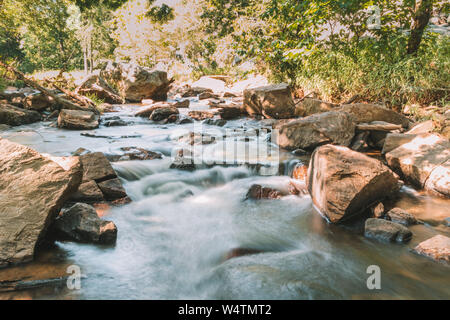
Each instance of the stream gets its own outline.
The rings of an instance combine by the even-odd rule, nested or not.
[[[19,278],[43,279],[67,276],[67,266],[78,265],[83,274],[80,290],[70,290],[65,286],[58,285],[0,294],[0,299],[292,299],[450,299],[450,268],[410,252],[418,243],[438,234],[450,236],[450,229],[439,223],[446,217],[450,217],[449,201],[417,191],[408,186],[403,187],[396,205],[409,211],[426,223],[410,227],[414,238],[406,245],[380,243],[363,237],[361,226],[352,227],[329,225],[314,210],[310,197],[289,195],[277,200],[245,201],[245,196],[251,184],[259,184],[287,191],[290,171],[296,163],[308,163],[308,157],[300,158],[286,152],[269,150],[265,159],[258,158],[257,162],[267,166],[276,162],[285,165],[274,174],[262,174],[252,157],[242,158],[240,151],[270,145],[267,141],[243,137],[242,131],[260,130],[261,122],[249,119],[229,120],[224,127],[202,125],[203,131],[216,137],[224,130],[239,130],[225,140],[204,146],[203,155],[211,163],[192,171],[171,169],[171,155],[179,143],[178,136],[193,130],[194,124],[158,124],[132,115],[142,106],[117,106],[119,112],[104,114],[103,118],[117,116],[131,124],[121,127],[106,127],[102,125],[95,131],[72,131],[57,129],[48,121],[9,129],[0,133],[5,138],[55,156],[69,156],[80,147],[109,154],[121,154],[120,148],[131,146],[162,153],[164,159],[141,161],[121,161],[112,163],[133,202],[124,206],[107,208],[103,214],[105,219],[113,221],[118,229],[117,245],[110,247],[58,241],[53,247],[40,250],[34,263],[0,270],[0,280]],[[367,267],[377,265],[381,270],[381,290],[369,290],[367,286]],[[193,98],[190,109],[180,109],[181,113],[208,108]],[[231,252],[236,249],[246,249],[258,253],[234,257]],[[217,164],[217,159],[233,159],[234,165]],[[95,134],[91,138],[81,133]]]

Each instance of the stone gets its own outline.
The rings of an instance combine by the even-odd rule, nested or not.
[[[95,208],[87,204],[82,203],[78,203],[64,211],[54,222],[51,229],[51,234],[56,240],[65,241],[72,241],[84,243],[105,244],[115,244],[117,237],[117,228],[113,222],[100,219],[97,214]]]
[[[94,96],[103,101],[110,104],[122,104],[124,101],[106,81],[98,75],[94,74],[88,76],[83,80],[81,85],[75,89],[75,93],[83,96],[90,95]]]
[[[442,235],[437,235],[427,240],[422,242],[414,248],[414,251],[419,254],[427,257],[435,261],[447,264],[450,264],[450,238]]]
[[[215,113],[207,111],[190,111],[188,114],[188,116],[195,120],[200,121],[212,118],[214,118],[215,114]]]
[[[224,91],[225,91],[225,82],[221,80],[213,78],[209,76],[202,76],[200,79],[192,84],[192,87],[197,87],[206,88],[210,90],[215,93],[220,93]]]
[[[0,124],[4,124],[12,126],[18,126],[32,123],[37,122],[41,120],[41,115],[35,111],[22,109],[8,104],[0,104]]]
[[[412,232],[407,228],[403,225],[382,219],[377,219],[371,218],[366,220],[365,225],[365,229],[364,233],[365,237],[377,240],[383,242],[392,242],[405,243],[411,240],[412,236]]]
[[[242,115],[242,108],[238,106],[228,105],[221,105],[217,110],[221,119],[228,120],[232,120],[238,118]]]
[[[418,222],[414,216],[406,211],[400,208],[393,208],[387,213],[387,217],[393,222],[408,226],[417,224]]]
[[[82,173],[79,159],[75,157],[63,158],[53,158],[45,157],[30,148],[0,138],[0,267],[32,261],[37,247],[43,242],[48,229],[63,205],[77,189],[81,181]]]
[[[218,95],[211,92],[201,92],[203,93],[199,94],[198,98],[199,100],[212,99],[210,98],[215,99],[219,99],[219,96]]]
[[[162,159],[162,155],[159,153],[136,147],[123,147],[120,149],[126,153],[120,157],[119,161],[128,160],[147,160]]]
[[[433,120],[427,120],[429,121],[422,122],[417,124],[413,126],[414,127],[405,133],[407,134],[416,134],[431,133],[434,129],[434,125]]]
[[[397,133],[389,133],[386,137],[384,141],[383,149],[382,150],[382,154],[385,154],[411,141],[418,136],[416,135]]]
[[[161,107],[156,109],[155,109],[150,116],[150,118],[149,119],[156,122],[159,121],[167,120],[170,116],[179,114],[179,110],[177,108],[173,107]]]
[[[280,147],[288,150],[303,149],[312,149],[320,145],[328,143],[336,144],[345,146],[349,146],[355,134],[355,125],[352,118],[348,113],[331,111],[331,112],[316,114],[302,119],[291,121],[280,126],[278,131],[277,142]]]
[[[205,124],[215,126],[224,127],[222,126],[226,125],[227,121],[222,119],[207,119],[202,123]]]
[[[350,146],[351,149],[355,151],[362,152],[368,149],[368,140],[370,136],[370,132],[366,132],[361,132],[357,134],[356,135],[353,140]]]
[[[41,93],[37,94],[35,94],[28,96],[24,99],[24,106],[25,108],[30,110],[41,111],[46,109],[50,107],[54,104],[53,100],[47,96]]]
[[[410,124],[410,120],[406,117],[392,110],[383,107],[379,105],[358,103],[356,104],[352,104],[344,105],[336,109],[336,111],[343,111],[351,114],[354,118],[356,123],[369,123],[375,121],[382,121],[393,124],[402,125],[403,128],[407,128]]]
[[[312,115],[317,113],[321,113],[331,111],[337,107],[337,105],[332,103],[327,102],[316,99],[310,98],[304,98],[296,107],[296,115],[302,117],[304,117]]]
[[[190,101],[187,99],[185,99],[181,101],[178,101],[172,104],[173,107],[178,108],[189,108],[190,104]]]
[[[400,125],[393,124],[382,121],[374,121],[370,123],[363,123],[357,124],[356,129],[360,131],[386,131],[388,132],[402,129],[402,126]]]
[[[385,208],[383,204],[381,202],[372,208],[372,213],[373,217],[377,218],[381,218],[383,217],[385,212]]]
[[[58,118],[58,127],[71,130],[90,130],[95,129],[99,127],[99,121],[98,117],[94,113],[89,111],[73,110],[64,109],[60,111]]]
[[[313,153],[308,170],[307,184],[308,190],[317,209],[330,223],[337,223],[361,215],[369,208],[398,191],[398,180],[395,174],[381,162],[363,154],[341,146],[326,145],[318,148]]]
[[[279,191],[272,188],[264,187],[255,184],[251,186],[246,196],[246,200],[249,199],[253,200],[270,199],[279,199],[282,197],[282,193]]]
[[[71,200],[78,202],[93,202],[100,201],[104,200],[103,194],[97,184],[94,180],[90,180],[92,181],[85,182],[80,185],[77,191],[77,192],[72,195]]]
[[[290,88],[288,84],[283,83],[281,84],[272,85],[244,90],[244,104],[243,106],[246,112],[251,116],[262,115],[266,118],[282,119],[291,118],[295,115],[295,104],[292,97]]]
[[[450,143],[447,139],[435,134],[425,134],[416,137],[408,143],[402,145],[389,152],[385,156],[389,166],[400,174],[408,181],[418,188],[426,188],[437,192],[446,196],[450,195],[448,172],[450,163]],[[434,188],[435,184],[437,187],[436,191]],[[433,170],[437,170],[434,175]]]
[[[211,89],[202,87],[187,87],[182,95],[183,98],[188,97],[195,97],[205,92],[208,92],[213,93],[213,91]]]
[[[90,153],[80,156],[80,160],[82,164],[83,168],[83,182],[87,182],[93,180],[98,183],[107,180],[113,179],[117,177],[116,173],[112,167],[110,163],[104,154],[100,152],[96,152],[94,153]]]
[[[98,185],[104,196],[106,200],[115,200],[123,198],[127,196],[126,192],[121,183],[120,179],[116,178],[114,179],[108,180],[98,183]]]
[[[135,113],[134,116],[139,117],[149,118],[156,109],[161,108],[169,108],[172,106],[169,104],[164,102],[160,102],[144,108]]]

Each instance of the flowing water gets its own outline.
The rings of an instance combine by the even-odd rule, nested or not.
[[[363,238],[361,226],[348,227],[328,225],[313,209],[310,197],[289,195],[277,200],[245,201],[245,195],[252,184],[270,186],[286,192],[290,179],[289,172],[296,163],[308,161],[286,153],[275,154],[271,148],[259,162],[266,166],[278,162],[289,164],[271,176],[256,166],[252,155],[242,158],[243,150],[266,148],[270,143],[244,137],[242,128],[249,132],[262,126],[257,121],[246,119],[229,121],[224,128],[203,125],[203,131],[217,137],[225,129],[241,129],[230,138],[204,146],[203,157],[210,162],[193,171],[170,169],[172,152],[179,145],[178,136],[193,130],[193,124],[155,124],[148,120],[132,117],[139,106],[122,106],[119,112],[105,115],[116,116],[134,124],[124,127],[101,127],[92,133],[98,137],[83,136],[82,132],[57,129],[45,122],[14,128],[1,133],[3,137],[55,156],[67,156],[79,148],[119,155],[122,147],[140,147],[165,154],[162,160],[116,162],[112,163],[133,202],[124,206],[107,209],[103,218],[114,221],[118,229],[117,243],[114,247],[57,242],[54,247],[42,249],[32,264],[0,270],[0,279],[44,279],[64,276],[69,265],[78,265],[82,271],[81,290],[70,290],[63,286],[47,286],[39,289],[0,294],[0,298],[37,299],[352,299],[450,299],[450,268],[410,252],[411,247],[437,234],[450,235],[449,228],[441,224],[443,219],[450,216],[449,202],[404,187],[396,205],[409,210],[426,223],[410,228],[415,236],[407,245],[385,244]],[[381,290],[369,290],[367,286],[367,267],[377,265],[381,270]],[[217,165],[219,159],[232,159],[236,165]],[[238,249],[251,250],[254,254],[240,256]],[[199,103],[190,108],[203,108]]]

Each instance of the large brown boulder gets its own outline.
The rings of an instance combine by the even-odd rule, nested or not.
[[[419,135],[410,141],[391,151],[386,154],[386,159],[389,166],[400,174],[408,181],[419,188],[425,188],[438,194],[443,196],[450,197],[450,180],[449,176],[450,170],[450,143],[447,139],[435,134],[427,134],[423,135]]]
[[[99,183],[108,180],[117,178],[117,175],[110,163],[106,157],[102,152],[96,152],[94,153],[88,153],[80,156],[80,160],[83,166],[83,182],[87,182],[93,180]]]
[[[288,122],[278,127],[278,134],[277,141],[279,146],[288,150],[303,149],[311,149],[323,144],[329,143],[347,146],[349,146],[355,134],[355,125],[352,118],[347,112],[329,112],[317,114],[304,118]]]
[[[336,111],[344,111],[352,114],[354,118],[357,123],[369,123],[375,121],[382,121],[393,124],[398,124],[405,128],[408,128],[410,124],[410,120],[406,117],[392,110],[383,107],[383,106],[372,104],[368,104],[359,103],[353,104],[344,105],[336,109]]]
[[[87,95],[91,95],[95,96],[99,99],[104,100],[104,102],[112,104],[123,104],[123,99],[117,94],[113,88],[109,86],[105,80],[98,75],[93,74],[85,78],[80,86],[76,89],[75,93],[86,96]]]
[[[414,248],[414,251],[419,254],[427,257],[437,262],[444,263],[450,265],[450,238],[442,235],[437,235],[427,240],[422,242]]]
[[[299,116],[303,117],[312,115],[317,113],[321,113],[331,111],[338,106],[335,104],[316,99],[310,98],[306,98],[298,104],[296,107],[296,114]]]
[[[58,119],[58,127],[67,129],[72,130],[90,130],[95,129],[99,127],[99,121],[98,116],[93,113],[89,111],[73,110],[64,109],[60,111]]]
[[[30,148],[0,138],[0,266],[32,261],[36,248],[45,236],[48,228],[55,218],[64,203],[78,187],[82,178],[81,166],[78,157],[64,158],[46,158]]]
[[[131,102],[140,102],[144,99],[152,99],[156,101],[165,100],[167,99],[167,92],[169,91],[171,82],[167,77],[167,72],[145,68],[133,63],[120,63],[110,62],[102,71],[100,75],[109,82],[115,83],[122,97]]]
[[[365,212],[365,210],[376,204],[386,197],[398,191],[398,180],[393,172],[379,161],[363,154],[341,146],[326,145],[316,149],[313,153],[308,171],[307,184],[308,190],[316,207],[323,216],[332,223],[337,223]]]
[[[50,107],[55,103],[53,99],[41,93],[37,94],[34,94],[29,96],[24,99],[23,98],[23,103],[26,109],[34,110],[37,111],[41,111],[46,109]]]
[[[8,104],[0,104],[0,124],[4,124],[12,126],[18,126],[26,124],[30,124],[41,120],[41,115],[35,111],[22,109]]]
[[[291,118],[295,115],[295,104],[292,97],[290,88],[288,84],[282,83],[283,84],[278,84],[244,90],[244,108],[249,115],[262,115],[266,118],[282,119]]]

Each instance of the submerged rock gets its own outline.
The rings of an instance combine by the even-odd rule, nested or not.
[[[106,200],[111,200],[109,201],[121,199],[128,196],[125,190],[122,185],[121,181],[117,178],[115,178],[98,183],[98,186],[101,190]]]
[[[166,120],[173,115],[178,115],[179,113],[178,109],[174,107],[162,107],[155,109],[150,116],[150,118],[149,119],[156,122]]]
[[[113,222],[103,220],[99,218],[94,207],[83,203],[77,203],[69,209],[64,211],[55,221],[52,226],[51,231],[52,236],[57,240],[66,241],[72,241],[84,243],[115,244],[117,237],[117,228]]]
[[[423,255],[438,262],[447,263],[445,264],[450,264],[450,238],[442,235],[437,235],[427,240],[422,242],[417,246],[414,249],[415,252],[421,255]]]
[[[282,197],[282,193],[279,191],[272,188],[267,187],[263,187],[260,185],[256,185],[256,184],[251,186],[246,196],[246,200],[249,199],[253,200],[270,199],[279,199]]]
[[[413,225],[418,223],[418,222],[414,216],[406,211],[400,208],[394,208],[387,213],[387,217],[393,222],[401,224],[407,226]]]
[[[291,91],[288,84],[282,83],[283,84],[278,84],[244,90],[244,108],[247,113],[252,116],[257,115],[262,115],[266,118],[282,119],[294,117],[295,112],[295,104],[292,98]]]
[[[0,124],[4,124],[12,126],[18,126],[26,124],[30,124],[41,120],[41,115],[35,111],[22,109],[8,104],[0,104]]]
[[[23,263],[33,260],[36,248],[41,243],[45,236],[49,225],[53,222],[62,206],[77,189],[81,181],[82,173],[80,163],[77,157],[65,158],[46,158],[30,148],[0,138],[0,266],[5,266],[9,264]]]
[[[309,165],[307,181],[308,190],[317,209],[332,223],[337,223],[361,214],[378,202],[398,191],[398,180],[393,172],[379,161],[345,147],[339,146],[328,145],[317,148],[314,152]]]
[[[342,112],[335,112],[333,111],[314,115],[301,119],[289,122],[280,126],[277,141],[279,146],[288,150],[303,149],[311,149],[323,144],[329,143],[349,146],[355,134],[355,125],[352,118],[348,113]]]
[[[98,117],[94,113],[89,111],[73,110],[64,109],[60,111],[58,119],[58,127],[67,129],[72,130],[90,130],[95,129],[99,127],[99,121]]]
[[[207,111],[190,111],[188,114],[188,116],[195,120],[200,121],[212,118],[214,118],[215,114],[215,113]]]
[[[379,241],[386,242],[394,242],[405,243],[409,241],[412,237],[412,232],[407,228],[400,224],[385,220],[381,219],[375,219],[371,218],[366,220],[364,233],[365,237],[374,239]]]

